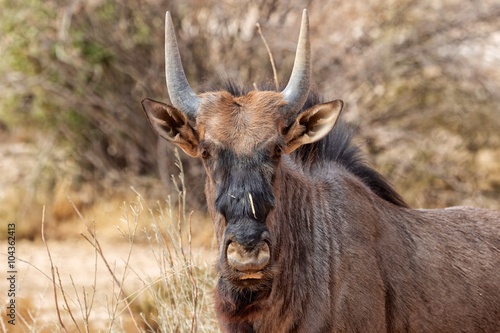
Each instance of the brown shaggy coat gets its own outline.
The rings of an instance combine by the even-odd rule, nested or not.
[[[222,276],[216,291],[216,309],[223,332],[411,332],[500,332],[500,212],[464,207],[429,210],[411,209],[378,173],[366,166],[359,157],[359,151],[351,144],[349,131],[340,121],[328,136],[318,142],[306,145],[289,155],[283,155],[274,176],[273,186],[275,205],[266,220],[272,240],[272,279],[267,287],[254,290],[242,288],[224,280],[224,263],[218,265]],[[206,191],[208,204],[216,223],[218,217],[214,196],[216,189],[208,178]],[[216,224],[218,239],[222,242],[225,224],[221,222]],[[303,109],[318,102],[313,97]]]

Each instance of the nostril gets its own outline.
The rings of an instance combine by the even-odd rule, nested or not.
[[[230,241],[228,246],[227,247],[226,252],[228,259],[229,257],[233,258],[238,255],[238,246],[232,241]]]
[[[226,252],[227,262],[229,266],[239,271],[245,272],[254,271],[258,271],[264,269],[268,265],[270,258],[270,250],[268,244],[264,242],[260,242],[252,251],[248,251],[245,247],[238,243],[233,241],[229,243]]]

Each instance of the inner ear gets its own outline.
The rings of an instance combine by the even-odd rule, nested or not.
[[[299,114],[293,123],[287,128],[285,136],[286,144],[285,152],[290,153],[302,145],[314,142],[320,140],[331,131],[340,115],[343,107],[343,103],[340,99],[335,101],[316,105]]]
[[[198,155],[198,134],[195,130],[189,123],[187,116],[182,112],[167,104],[150,99],[144,99],[141,104],[152,127],[158,135],[167,140],[176,144],[190,156],[195,157]]]

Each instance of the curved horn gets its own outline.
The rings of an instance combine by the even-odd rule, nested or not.
[[[311,56],[309,34],[309,22],[307,9],[304,9],[296,54],[292,73],[286,88],[282,91],[283,97],[287,104],[284,112],[289,113],[296,114],[304,104],[308,95],[310,86],[311,66]]]
[[[188,82],[183,69],[181,61],[170,12],[167,10],[165,20],[165,62],[166,82],[171,102],[175,108],[184,113],[191,119],[194,120],[198,111],[198,107],[200,103],[200,99],[192,89]]]

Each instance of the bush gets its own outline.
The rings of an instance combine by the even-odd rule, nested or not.
[[[273,78],[266,51],[255,29],[255,23],[260,22],[276,59],[281,83],[285,83],[292,66],[303,2],[295,1],[235,1],[137,2],[130,0],[62,3],[56,0],[16,3],[3,1],[1,56],[5,60],[0,69],[5,97],[0,103],[0,114],[9,128],[22,126],[36,132],[55,132],[59,142],[79,164],[83,180],[109,179],[123,181],[123,175],[155,174],[158,160],[163,180],[167,180],[174,169],[171,144],[159,143],[147,123],[138,102],[146,96],[162,100],[167,99],[163,66],[164,10],[170,10],[174,19],[182,58],[188,78],[195,90],[218,80],[217,72],[249,84]],[[500,147],[498,111],[499,60],[494,46],[500,9],[496,3],[447,0],[439,2],[402,0],[392,1],[369,0],[362,2],[309,2],[314,66],[314,80],[327,98],[343,98],[347,103],[347,117],[360,126],[360,138],[369,153],[371,162],[391,179],[413,206],[432,206],[469,203],[498,207],[494,199],[500,192],[500,168],[494,165],[486,168],[492,176],[476,175],[482,150],[497,151]],[[193,187],[191,202],[203,202],[200,164],[184,157],[188,186]],[[472,192],[475,200],[467,201]],[[429,195],[436,190],[440,195]]]

